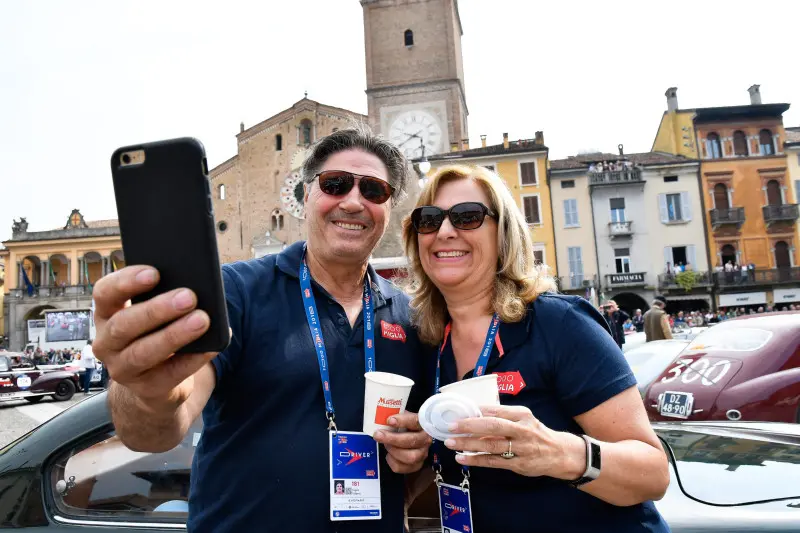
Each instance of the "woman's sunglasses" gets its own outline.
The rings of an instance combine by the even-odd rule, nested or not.
[[[323,193],[333,196],[342,196],[348,194],[352,189],[356,181],[358,181],[358,187],[361,195],[367,200],[375,204],[382,204],[391,198],[394,192],[394,188],[387,182],[381,179],[369,176],[358,175],[347,171],[331,170],[320,172],[314,176],[319,179],[319,186]]]
[[[434,206],[424,206],[418,207],[412,211],[411,218],[412,225],[419,234],[426,234],[433,233],[439,230],[445,218],[448,217],[453,227],[460,230],[473,230],[481,227],[487,215],[497,220],[498,215],[482,203],[476,202],[465,202],[454,205],[447,210]]]

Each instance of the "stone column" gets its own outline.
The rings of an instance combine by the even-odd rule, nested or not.
[[[41,269],[40,282],[40,286],[44,287],[50,285],[49,272],[48,265],[50,261],[41,261]]]
[[[78,259],[78,281],[77,285],[84,285],[84,260],[82,257]]]
[[[79,262],[77,252],[76,250],[73,250],[69,262],[70,269],[69,272],[69,285],[77,285],[78,283]]]
[[[21,288],[22,289],[26,288],[25,285],[23,275],[23,270],[24,266],[22,261],[17,261],[17,267],[18,273],[17,275],[18,279],[17,288]]]

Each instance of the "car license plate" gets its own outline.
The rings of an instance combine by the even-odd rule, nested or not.
[[[663,393],[659,402],[659,412],[661,416],[677,418],[688,419],[692,412],[694,399],[692,393],[680,392],[670,392],[668,391]]]
[[[2,398],[15,396],[18,394],[16,393],[0,393],[0,397],[2,397]]]
[[[95,373],[92,376],[90,381],[93,382],[100,382],[102,377],[101,374]]]

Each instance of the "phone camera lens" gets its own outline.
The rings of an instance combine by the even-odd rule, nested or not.
[[[123,154],[122,157],[122,161],[124,164],[128,164],[131,162],[131,158],[129,154]]]

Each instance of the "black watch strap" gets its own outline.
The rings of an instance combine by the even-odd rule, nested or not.
[[[573,487],[578,487],[594,480],[598,478],[600,474],[601,464],[601,452],[599,443],[586,435],[580,435],[586,443],[586,469],[580,478],[572,481],[568,481],[568,484]]]

